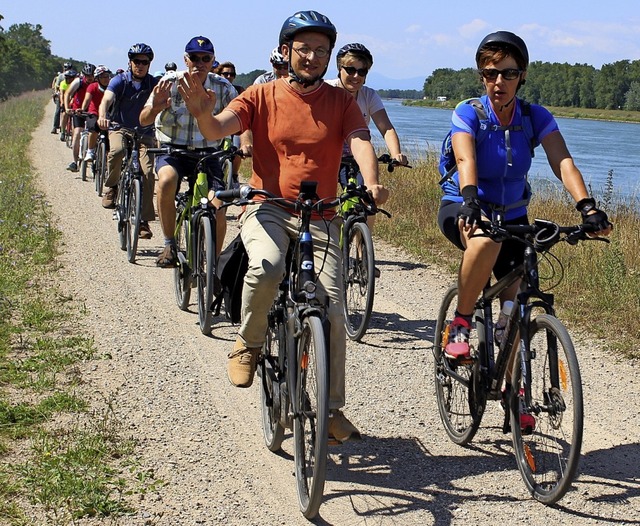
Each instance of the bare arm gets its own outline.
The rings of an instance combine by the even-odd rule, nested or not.
[[[379,131],[384,139],[391,157],[395,159],[402,164],[407,164],[407,158],[401,151],[399,139],[396,131],[389,118],[385,109],[382,109],[371,115],[373,121]]]
[[[549,164],[557,178],[560,179],[567,190],[576,202],[589,196],[582,174],[576,166],[569,152],[563,137],[559,131],[548,134],[542,141],[542,145],[546,153]]]
[[[388,190],[384,186],[379,183],[378,164],[376,155],[369,139],[368,132],[362,131],[352,134],[347,140],[348,144],[363,176],[364,182],[377,204],[383,204],[387,201],[389,194]]]
[[[99,114],[98,123],[99,127],[105,130],[109,128],[109,120],[107,119],[107,115],[108,111],[115,99],[115,93],[107,89],[104,94],[103,98],[99,107]]]
[[[478,186],[475,141],[471,134],[462,132],[452,135],[451,139],[459,176],[459,185],[461,189],[469,185]]]

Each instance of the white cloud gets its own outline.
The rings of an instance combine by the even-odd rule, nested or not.
[[[467,24],[460,26],[458,29],[459,34],[464,38],[472,38],[476,36],[481,32],[485,30],[489,25],[486,21],[479,19],[475,19]]]
[[[416,33],[421,31],[422,29],[422,27],[418,24],[413,24],[409,26],[405,29],[406,34],[407,33]]]

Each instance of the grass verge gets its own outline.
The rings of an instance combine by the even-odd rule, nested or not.
[[[49,95],[36,93],[22,96],[0,104],[0,524],[15,526],[27,524],[69,524],[82,517],[101,516],[119,516],[133,512],[126,495],[148,491],[151,486],[159,482],[146,477],[144,487],[137,483],[139,470],[133,455],[135,443],[124,435],[111,399],[95,409],[83,397],[82,363],[95,357],[93,341],[79,330],[77,321],[84,315],[84,307],[71,298],[64,297],[56,287],[55,270],[60,234],[51,221],[48,205],[40,192],[27,156],[32,130],[39,125]]]

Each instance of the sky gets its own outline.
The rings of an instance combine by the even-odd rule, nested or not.
[[[448,0],[434,2],[430,0],[350,1],[327,0],[320,2],[242,0],[238,2],[223,2],[183,0],[177,1],[160,0],[155,2],[114,0],[87,4],[91,23],[83,24],[79,4],[73,4],[67,9],[49,0],[0,0],[1,26],[6,30],[14,23],[41,24],[44,37],[50,41],[53,55],[107,65],[113,70],[126,66],[127,51],[133,43],[144,42],[154,48],[155,58],[150,71],[162,70],[165,62],[174,61],[182,68],[184,46],[192,36],[205,35],[213,41],[218,61],[233,61],[239,74],[258,69],[269,69],[268,55],[278,43],[278,35],[283,22],[296,11],[314,9],[326,15],[338,29],[337,47],[358,41],[369,48],[374,58],[374,65],[366,82],[375,89],[421,89],[425,79],[436,69],[474,67],[475,49],[485,35],[495,30],[509,30],[521,36],[528,45],[531,61],[581,63],[597,67],[620,60],[640,60],[640,9],[636,0],[538,0],[534,2],[479,2]],[[335,77],[336,69],[332,58],[327,78]]]

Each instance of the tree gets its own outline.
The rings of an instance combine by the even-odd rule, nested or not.
[[[640,111],[640,81],[635,81],[631,83],[631,84],[629,89],[625,95],[625,102],[624,109],[630,111]]]

